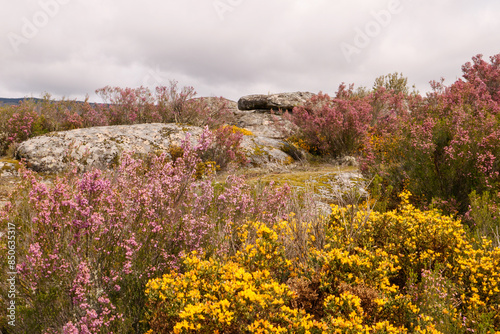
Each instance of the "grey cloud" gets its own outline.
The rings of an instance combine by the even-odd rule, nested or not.
[[[396,71],[402,72],[422,91],[429,90],[428,81],[445,76],[449,83],[461,75],[460,66],[479,52],[488,56],[498,53],[500,23],[497,18],[500,13],[500,5],[493,1],[476,2],[447,0],[440,2],[400,0],[398,13],[392,13],[387,25],[378,22],[376,15],[388,11],[391,1],[261,0],[200,0],[166,1],[154,0],[140,3],[135,1],[64,0],[55,15],[25,44],[20,44],[17,54],[11,47],[8,36],[13,32],[21,36],[22,25],[49,3],[63,0],[40,0],[28,2],[11,2],[4,6],[10,14],[0,27],[0,97],[14,97],[49,92],[56,96],[82,98],[87,94],[96,99],[94,90],[106,85],[135,87],[142,85],[167,84],[170,79],[178,80],[179,84],[193,86],[200,95],[220,95],[234,99],[246,94],[300,90],[335,92],[341,82],[370,87],[377,76]],[[356,46],[356,35],[370,28],[369,44]],[[342,43],[356,47],[357,53],[353,53],[348,62],[341,48]]]

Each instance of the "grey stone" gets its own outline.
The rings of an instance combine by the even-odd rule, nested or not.
[[[351,156],[343,156],[337,160],[337,163],[342,166],[349,166],[358,167],[359,165],[355,157]]]
[[[203,131],[201,127],[186,126],[171,124],[152,123],[146,124],[107,126],[79,129],[52,133],[32,138],[20,144],[16,152],[17,159],[25,159],[29,168],[39,172],[59,172],[67,168],[72,162],[81,171],[94,167],[105,168],[114,161],[124,152],[134,152],[138,154],[146,154],[151,151],[162,150],[167,150],[171,144],[180,145],[188,132],[191,136],[191,140],[194,144]]]
[[[235,101],[221,97],[215,97],[211,96],[213,97],[201,97],[191,99],[194,101],[199,101],[201,100],[205,102],[209,108],[218,108],[224,105],[227,109],[232,110],[236,110],[238,109],[237,104]]]
[[[133,152],[140,155],[158,151],[167,151],[171,145],[180,146],[189,133],[192,146],[196,144],[203,131],[201,127],[188,126],[173,124],[151,123],[147,124],[108,126],[79,129],[52,133],[32,138],[20,144],[16,152],[17,159],[25,159],[28,167],[38,172],[56,173],[65,170],[73,165],[80,171],[86,171],[93,167],[106,168],[111,164],[118,161],[118,157],[125,152]],[[283,146],[283,141],[277,139],[251,135],[244,135],[241,145],[251,164],[257,166],[269,163],[290,163],[290,156],[281,150]]]
[[[308,92],[294,92],[290,93],[286,93],[272,94],[267,95],[259,94],[244,96],[239,99],[238,104],[238,109],[243,110],[253,110],[257,109],[270,110],[291,110],[296,106],[305,104],[309,99],[315,95],[315,94]]]
[[[256,110],[250,111],[239,111],[235,113],[236,122],[236,126],[249,130],[256,136],[267,137],[277,139],[282,139],[286,137],[287,129],[289,129],[292,124],[288,121],[283,119],[282,115],[273,115],[269,113],[262,113]]]
[[[255,166],[261,166],[272,163],[286,164],[291,161],[292,158],[280,149],[284,143],[283,141],[271,138],[259,136],[244,136],[241,145],[242,148],[245,152],[251,164]]]

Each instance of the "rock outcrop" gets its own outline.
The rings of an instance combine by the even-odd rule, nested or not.
[[[238,108],[237,102],[236,102],[232,100],[221,97],[202,97],[200,98],[194,98],[197,99],[202,99],[207,103],[208,107],[213,108],[213,107],[217,108],[223,105],[230,110],[237,110]]]
[[[32,138],[20,144],[16,152],[17,158],[26,160],[29,168],[40,172],[57,173],[67,168],[73,163],[81,172],[93,167],[104,168],[118,161],[119,156],[125,152],[133,152],[140,155],[158,151],[168,152],[170,146],[175,145],[179,146],[188,134],[194,146],[204,130],[200,127],[175,124],[152,123],[146,124],[107,126],[72,130],[52,133]],[[296,92],[265,95],[251,95],[240,98],[238,103],[224,98],[203,98],[208,107],[218,108],[224,105],[233,113],[234,119],[226,120],[231,124],[251,131],[254,135],[245,135],[241,144],[251,164],[258,166],[275,163],[288,163],[296,159],[301,159],[302,155],[287,148],[287,144],[283,140],[292,125],[289,121],[283,119],[282,114],[272,114],[270,110],[291,110],[295,106],[303,104],[315,94],[307,92]]]
[[[284,119],[282,115],[275,115],[268,113],[264,113],[254,110],[249,111],[238,111],[234,112],[235,118],[236,120],[234,125],[251,131],[254,135],[276,139],[283,139],[287,130],[291,127],[291,123]]]
[[[294,160],[289,155],[282,150],[284,142],[276,139],[259,136],[244,136],[241,145],[247,156],[251,164],[255,166],[263,166],[271,163],[272,164],[276,163],[285,164],[292,162]]]
[[[57,132],[32,138],[20,144],[16,152],[17,158],[25,160],[29,168],[39,172],[56,173],[64,170],[73,164],[82,172],[92,167],[105,168],[111,164],[117,162],[120,155],[126,152],[133,152],[140,155],[160,151],[168,152],[169,146],[174,145],[180,146],[188,134],[192,145],[196,144],[203,131],[201,127],[188,126],[173,124],[152,123],[147,124],[108,126],[88,128]],[[258,165],[269,163],[281,163],[290,162],[290,156],[281,150],[283,142],[276,139],[257,136],[245,135],[241,144],[251,164]]]
[[[244,96],[239,99],[238,104],[238,110],[257,110],[259,109],[264,110],[292,110],[296,106],[301,105],[307,102],[307,100],[314,96],[315,94],[308,92],[295,92],[291,93],[284,93],[264,95],[260,94]]]
[[[295,92],[293,93],[284,93],[265,95],[249,95],[240,98],[237,105],[239,109],[233,111],[236,120],[234,125],[250,130],[256,135],[276,139],[284,139],[290,131],[293,126],[288,120],[284,119],[279,110],[284,111],[290,111],[296,106],[305,104],[315,94],[307,92]]]
[[[190,134],[193,144],[202,133],[202,129],[198,127],[169,124],[151,123],[153,124],[121,125],[86,128],[57,132],[32,138],[20,144],[16,152],[17,158],[26,160],[29,168],[39,172],[58,172],[63,170],[72,162],[81,170],[86,170],[89,166],[104,167],[116,160],[122,152],[134,152],[138,154],[144,154],[156,150],[167,150],[171,144],[180,145],[186,134]]]

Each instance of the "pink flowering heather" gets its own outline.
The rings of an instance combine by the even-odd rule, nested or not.
[[[498,186],[500,179],[500,124],[498,116],[500,106],[499,79],[500,75],[499,55],[491,57],[491,63],[485,62],[480,55],[473,58],[473,62],[463,66],[464,76],[448,87],[444,86],[442,82],[430,82],[433,90],[426,98],[416,104],[410,104],[409,113],[403,117],[396,117],[390,123],[388,132],[386,123],[372,128],[366,142],[361,168],[368,175],[378,174],[385,179],[385,184],[393,187],[398,191],[405,187],[411,191],[417,203],[428,205],[433,202],[443,204],[442,209],[449,213],[458,212],[462,214],[466,212],[469,204],[469,194],[474,190],[479,192],[495,190]],[[456,207],[451,208],[450,203],[456,203]]]
[[[332,98],[326,94],[320,93],[314,96],[303,106],[295,107],[292,113],[286,116],[297,126],[295,137],[303,141],[309,148],[312,153],[323,155],[331,155],[335,157],[355,153],[359,148],[363,137],[368,129],[371,118],[371,107],[365,98],[358,97],[353,92],[352,87],[346,89],[345,85],[341,85],[336,97]]]
[[[236,131],[235,132],[231,126],[221,126],[211,132],[212,139],[211,137],[212,144],[202,153],[201,158],[205,161],[210,161],[215,163],[217,169],[226,169],[231,163],[243,165],[248,162],[245,152],[242,149],[240,145],[243,138],[243,133]]]
[[[35,124],[38,118],[38,115],[35,109],[28,103],[22,103],[18,106],[14,106],[4,107],[0,116],[2,123],[0,126],[0,131],[7,137],[3,139],[6,141],[0,144],[5,147],[9,144],[18,143],[27,139],[32,136]]]
[[[135,124],[140,123],[160,122],[162,119],[156,110],[154,98],[151,93],[147,88],[141,87],[135,89],[129,88],[124,89],[117,87],[112,88],[112,87],[107,86],[97,90],[96,93],[99,94],[107,105],[102,111],[108,120],[109,125]]]
[[[253,218],[273,222],[281,218],[289,188],[264,187],[257,191],[244,184],[243,178],[231,177],[223,184],[215,184],[214,174],[199,174],[200,157],[212,144],[213,137],[207,127],[196,146],[191,146],[188,137],[182,145],[183,155],[172,161],[166,153],[140,159],[131,154],[124,154],[119,165],[112,171],[93,170],[80,175],[74,171],[55,179],[50,186],[29,170],[22,170],[24,182],[0,216],[2,229],[10,222],[14,221],[19,235],[17,266],[19,287],[23,287],[19,293],[18,326],[24,332],[40,332],[52,330],[83,333],[145,331],[142,323],[145,299],[143,291],[147,280],[174,269],[180,269],[181,257],[193,251],[207,255],[226,256],[234,247],[233,228]],[[6,249],[0,249],[3,259]]]

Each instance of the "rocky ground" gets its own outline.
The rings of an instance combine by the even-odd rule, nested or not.
[[[7,200],[9,195],[13,192],[16,186],[20,181],[17,171],[19,167],[19,162],[15,160],[4,157],[0,159],[0,209],[4,206]]]

